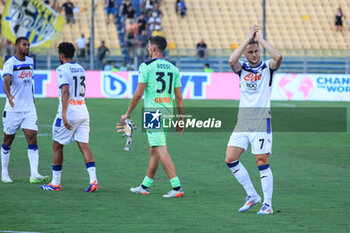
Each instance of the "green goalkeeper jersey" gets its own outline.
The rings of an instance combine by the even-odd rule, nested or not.
[[[163,59],[157,59],[157,58],[141,64],[139,68],[139,74],[138,83],[147,83],[147,85],[144,94],[144,108],[163,108],[168,109],[173,107],[173,100],[174,88],[181,87],[181,85],[178,68],[169,62]]]

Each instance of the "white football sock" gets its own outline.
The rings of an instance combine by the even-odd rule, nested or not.
[[[262,166],[259,167],[261,178],[261,182],[262,188],[264,195],[264,203],[269,204],[267,205],[272,206],[272,202],[273,186],[273,175],[271,170],[269,166],[266,168],[262,170],[260,170]],[[266,166],[265,164],[264,166]]]
[[[238,160],[231,163],[227,164],[234,176],[237,180],[243,187],[245,190],[247,194],[247,196],[258,196],[258,195],[251,181],[248,173],[246,169],[243,165],[244,164],[240,163]]]
[[[88,168],[87,169],[87,170],[89,174],[90,179],[90,183],[94,183],[92,182],[97,181],[96,172],[96,167],[90,167]]]
[[[8,171],[8,167],[10,156],[10,148],[6,148],[9,150],[4,149],[4,144],[1,148],[1,156],[2,172],[2,177],[7,177],[9,176]]]
[[[51,183],[55,186],[61,185],[60,184],[61,180],[62,166],[63,165],[52,165],[52,179]]]
[[[35,178],[36,177],[40,174],[38,173],[39,157],[39,153],[37,145],[28,145],[28,157],[30,165],[31,174],[31,178]]]

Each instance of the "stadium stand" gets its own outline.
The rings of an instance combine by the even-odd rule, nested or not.
[[[216,71],[225,72],[230,71],[227,61],[230,54],[246,36],[248,26],[254,23],[261,25],[262,11],[261,0],[194,0],[186,1],[187,9],[187,15],[182,20],[175,12],[175,0],[162,0],[161,9],[164,15],[162,19],[163,30],[168,40],[169,48],[168,57],[183,71],[202,71],[204,63],[208,63]],[[281,68],[281,72],[350,73],[350,67],[350,34],[347,24],[344,20],[344,30],[341,34],[334,31],[334,14],[337,7],[341,6],[345,14],[349,16],[350,8],[350,1],[340,0],[268,0],[266,7],[267,39],[284,53],[284,59]],[[103,2],[99,1],[96,11],[95,34],[95,43],[96,49],[102,40],[106,40],[107,47],[114,49],[111,57],[119,66],[123,60],[122,43],[121,29],[117,19],[117,27],[112,24],[107,25]],[[91,2],[87,0],[75,0],[75,4],[82,11],[76,14],[76,24],[72,26],[64,25],[61,41],[66,40],[75,42],[82,32],[88,38],[90,33],[90,26]],[[207,43],[209,50],[209,59],[204,61],[198,61],[195,56],[196,43],[202,39]],[[48,67],[47,56],[38,56],[38,68],[44,69]],[[138,0],[131,0],[138,14],[140,12]],[[54,56],[50,62],[52,67],[58,66],[58,60]],[[122,0],[118,0],[118,5],[121,6]],[[246,4],[254,7],[245,8]],[[325,63],[332,65],[326,68]]]
[[[262,25],[262,11],[261,0],[196,0],[186,1],[187,7],[187,17],[181,19],[175,13],[174,0],[162,0],[162,11],[164,12],[163,25],[165,34],[170,42],[175,44],[178,49],[184,48],[189,49],[194,48],[197,41],[204,39],[207,43],[209,48],[224,49],[234,49],[246,37],[248,25],[255,24]],[[349,32],[346,28],[343,33],[336,33],[334,29],[334,13],[338,6],[341,6],[345,14],[350,11],[350,1],[344,0],[268,0],[266,7],[266,27],[267,38],[270,42],[280,49],[314,49],[318,50],[335,49],[344,50],[350,48],[350,41]],[[246,8],[247,5],[254,7]]]
[[[62,36],[57,43],[58,44],[63,41],[71,41],[75,42],[79,37],[82,32],[86,38],[90,37],[91,17],[91,0],[75,0],[74,2],[75,6],[79,8],[81,12],[75,13],[76,23],[71,26],[67,24],[63,25]],[[116,27],[113,23],[109,24],[106,23],[107,18],[104,8],[104,1],[99,1],[95,8],[95,28],[94,26],[95,34],[95,47],[97,48],[100,44],[102,39],[106,42],[106,46],[110,48],[119,49],[120,45]]]

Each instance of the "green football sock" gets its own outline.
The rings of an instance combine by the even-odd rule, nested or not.
[[[181,186],[179,178],[177,176],[173,178],[170,180],[170,181],[172,188],[176,188]]]
[[[144,181],[143,179],[142,185],[149,188],[149,186],[150,188],[153,182],[153,179],[152,179],[147,176],[145,176]]]

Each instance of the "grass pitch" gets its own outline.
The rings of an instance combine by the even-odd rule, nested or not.
[[[37,184],[29,184],[29,164],[27,156],[27,145],[22,132],[18,132],[12,148],[9,170],[14,183],[10,184],[0,183],[0,231],[71,232],[308,232],[350,232],[350,200],[348,196],[350,189],[350,152],[349,132],[337,133],[274,133],[273,152],[270,162],[274,177],[273,216],[257,216],[258,206],[245,213],[237,213],[238,208],[244,203],[245,193],[224,163],[225,152],[230,133],[185,133],[179,136],[175,133],[168,133],[168,150],[173,159],[186,196],[180,199],[165,199],[161,196],[172,188],[167,177],[160,165],[149,196],[140,196],[131,194],[128,188],[138,186],[146,173],[148,161],[147,138],[139,129],[134,135],[130,152],[123,152],[125,141],[114,129],[116,123],[127,107],[131,100],[87,99],[91,120],[90,145],[95,157],[100,190],[95,193],[83,193],[89,182],[82,156],[75,143],[65,147],[62,177],[62,192],[43,192]],[[38,142],[40,153],[40,163],[39,170],[42,175],[51,175],[52,152],[51,145],[51,126],[57,110],[58,99],[36,99],[39,122],[39,133]],[[299,107],[348,107],[350,103],[332,102],[273,102],[271,107],[289,105]],[[241,158],[248,171],[258,192],[262,195],[259,173],[252,155],[246,152]],[[237,101],[203,101],[185,100],[185,107],[229,107],[238,105]],[[141,106],[132,115],[140,129]],[[5,101],[0,99],[2,109]]]

